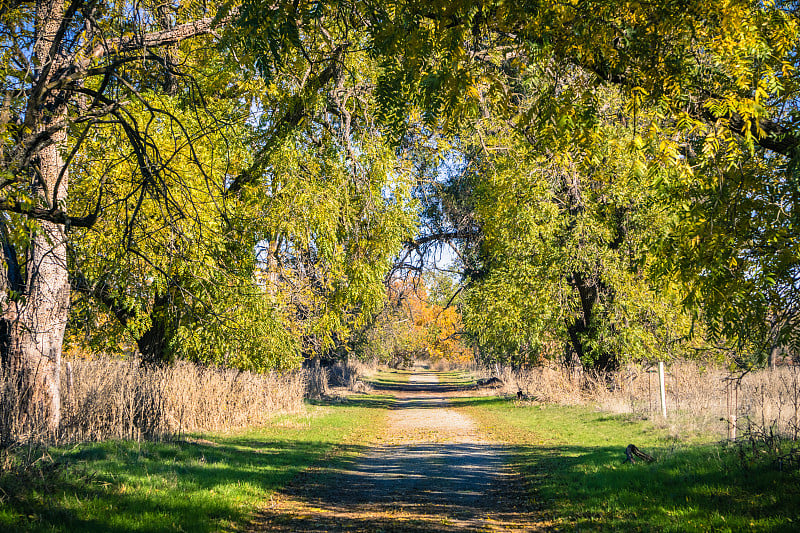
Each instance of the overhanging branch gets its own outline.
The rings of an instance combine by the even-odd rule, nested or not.
[[[99,213],[100,201],[99,199],[96,209],[88,215],[81,217],[73,217],[60,210],[46,209],[34,206],[18,201],[6,199],[0,199],[0,211],[4,211],[22,214],[35,219],[73,227],[77,227],[88,228],[94,225]]]

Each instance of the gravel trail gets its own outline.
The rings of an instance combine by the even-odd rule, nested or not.
[[[398,402],[388,414],[386,428],[376,443],[352,461],[332,467],[322,466],[303,476],[274,500],[253,525],[253,531],[364,532],[390,531],[403,532],[507,531],[535,531],[545,529],[527,509],[527,498],[518,478],[507,465],[510,455],[506,447],[485,439],[469,416],[448,407],[448,399],[453,396],[453,387],[440,383],[435,372],[421,370],[410,378],[408,388],[393,390]]]

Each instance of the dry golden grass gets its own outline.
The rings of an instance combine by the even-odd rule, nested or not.
[[[0,374],[0,436],[4,447],[21,442],[42,441],[64,443],[112,438],[135,439],[161,439],[188,432],[220,431],[263,424],[279,413],[298,411],[302,406],[305,387],[305,377],[302,372],[261,374],[211,367],[205,367],[186,362],[161,367],[140,365],[137,359],[102,358],[76,359],[64,362],[61,374],[62,413],[58,436],[21,430],[19,418],[19,394],[12,383]]]
[[[15,384],[0,373],[0,449],[14,447],[23,442],[66,443],[114,438],[129,439],[164,439],[178,434],[205,431],[221,431],[265,424],[277,414],[301,410],[304,397],[318,398],[329,395],[332,387],[340,391],[362,391],[367,387],[358,377],[375,371],[375,365],[354,360],[339,363],[329,368],[322,367],[295,372],[260,374],[180,362],[170,366],[142,366],[136,358],[93,357],[87,354],[64,361],[61,374],[61,423],[57,436],[37,429],[46,427],[44,422],[32,423],[33,412],[24,425],[20,422],[20,394]]]
[[[648,368],[641,365],[628,365],[618,372],[610,375],[592,375],[580,372],[568,372],[560,366],[544,366],[513,372],[510,368],[502,369],[500,377],[504,383],[504,393],[517,395],[518,390],[534,401],[567,405],[592,404],[605,411],[651,418],[660,426],[668,427],[675,437],[684,437],[701,432],[717,434],[722,438],[728,436],[730,415],[736,415],[737,436],[754,429],[760,431],[769,430],[796,440],[800,434],[800,367],[789,366],[753,371],[742,375],[717,367],[709,367],[693,361],[677,361],[667,365],[665,379],[667,418],[663,419],[661,412],[657,367]]]
[[[186,362],[179,362],[171,366],[155,367],[143,366],[133,359],[125,360],[100,358],[93,360],[77,360],[67,363],[62,374],[62,425],[61,440],[74,441],[114,438],[161,438],[185,432],[218,431],[263,424],[278,413],[298,411],[302,406],[304,379],[301,373],[259,374],[229,369],[201,366]]]
[[[325,397],[345,395],[350,392],[367,392],[371,388],[362,381],[362,377],[374,374],[377,369],[377,361],[363,361],[353,358],[345,361],[340,361],[328,367],[321,366],[308,368],[304,371],[306,387],[305,393],[307,398],[318,399]]]

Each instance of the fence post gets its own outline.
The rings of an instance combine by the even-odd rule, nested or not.
[[[728,426],[728,436],[729,440],[735,441],[737,437],[737,418],[738,396],[738,382],[736,382],[732,379],[728,379],[727,384],[727,404]]]
[[[659,361],[658,368],[659,375],[660,395],[662,415],[665,419],[667,417],[665,391],[664,365],[663,361]]]

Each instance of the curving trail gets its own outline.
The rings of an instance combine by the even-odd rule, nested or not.
[[[533,531],[545,529],[544,524],[536,521],[535,513],[527,513],[528,503],[524,490],[508,465],[510,455],[506,448],[485,438],[470,417],[449,407],[449,401],[456,393],[452,384],[440,383],[436,372],[420,370],[410,378],[408,385],[392,387],[397,402],[388,414],[386,427],[376,444],[352,461],[320,467],[305,475],[274,500],[253,525],[252,531],[369,532],[382,531],[411,532],[498,531]]]

